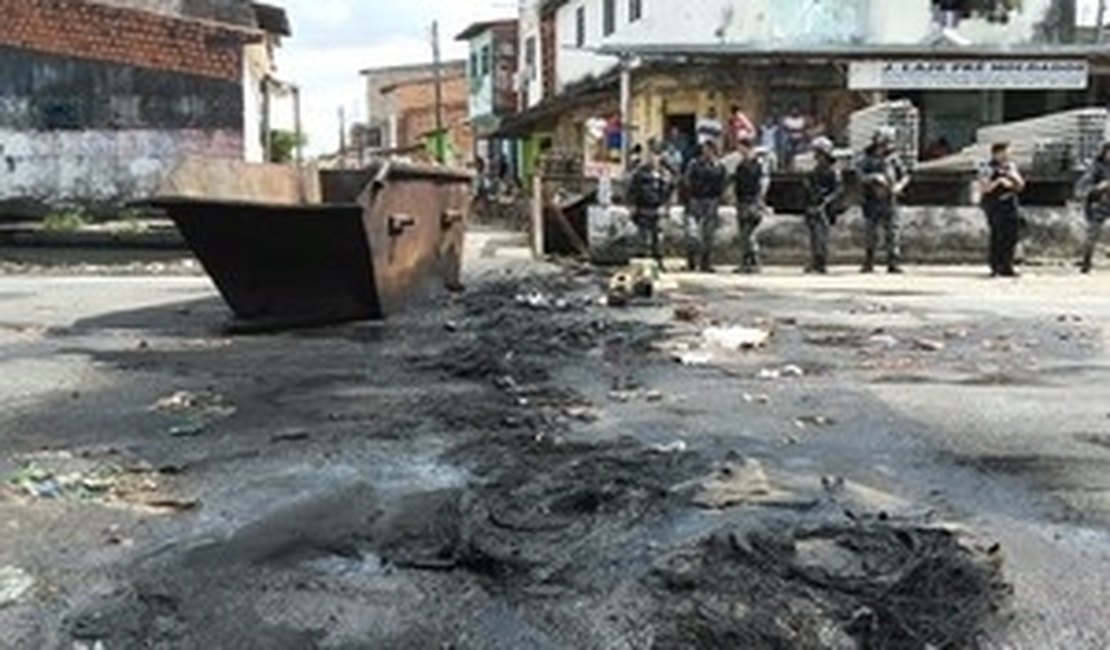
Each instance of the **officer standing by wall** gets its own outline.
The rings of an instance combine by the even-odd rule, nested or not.
[[[1105,223],[1110,216],[1110,141],[1102,145],[1098,157],[1093,161],[1080,179],[1077,186],[1077,194],[1084,203],[1085,215],[1087,222],[1087,235],[1083,246],[1080,267],[1083,273],[1090,273],[1093,268],[1094,255]]]
[[[1016,247],[1019,240],[1021,225],[1018,195],[1026,185],[1016,165],[1009,159],[1009,143],[997,143],[991,146],[991,158],[981,166],[979,174],[979,187],[982,207],[986,215],[990,231],[989,260],[992,277],[1018,277],[1014,263]]]
[[[628,198],[632,206],[632,218],[638,229],[642,241],[662,271],[663,265],[663,258],[661,246],[661,222],[674,189],[674,184],[671,176],[662,163],[662,147],[654,141],[649,146],[644,159],[633,172],[629,181]]]
[[[835,223],[838,216],[844,187],[842,175],[837,166],[832,141],[825,137],[818,137],[811,143],[816,159],[816,168],[806,176],[805,185],[807,196],[806,224],[810,234],[811,252],[811,262],[806,269],[807,273],[827,274],[828,270],[830,229]]]
[[[727,183],[727,173],[722,163],[718,160],[716,146],[712,141],[701,144],[699,156],[689,164],[683,181],[687,198],[686,213],[687,261],[687,270],[693,271],[712,272],[712,251],[720,219],[719,215],[720,201]]]
[[[900,258],[900,227],[898,209],[898,199],[910,182],[910,177],[894,150],[894,131],[887,127],[876,132],[870,145],[865,151],[858,168],[863,188],[863,210],[865,221],[865,239],[866,253],[862,273],[873,273],[880,228],[884,231],[888,269],[889,273],[901,273]]]
[[[737,152],[739,160],[734,173],[733,181],[739,229],[739,238],[741,250],[741,262],[739,270],[742,273],[759,273],[761,266],[760,251],[756,233],[766,210],[766,198],[771,179],[767,158],[753,148],[753,141],[749,138],[739,140]]]

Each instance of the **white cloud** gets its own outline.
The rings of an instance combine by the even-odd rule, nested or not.
[[[359,71],[370,67],[431,61],[430,26],[433,20],[440,21],[441,41],[445,58],[463,57],[466,45],[454,42],[454,36],[473,21],[514,15],[514,0],[284,0],[290,15],[295,36],[285,42],[279,54],[279,77],[297,84],[302,88],[302,116],[311,154],[332,151],[339,145],[339,108],[346,109],[349,121],[361,119],[365,113],[364,91]],[[280,125],[291,125],[291,109],[286,106],[278,109],[274,121]]]

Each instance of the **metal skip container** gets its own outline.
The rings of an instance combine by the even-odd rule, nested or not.
[[[146,203],[164,210],[173,221],[235,315],[230,327],[239,330],[275,330],[383,318],[412,304],[459,288],[471,175],[443,168],[384,161],[358,171],[307,171],[284,166],[192,159],[184,161],[167,179],[158,197]]]

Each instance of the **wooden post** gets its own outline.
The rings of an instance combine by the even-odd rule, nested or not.
[[[631,62],[628,56],[622,56],[620,64],[620,92],[621,143],[621,154],[620,158],[622,171],[628,169],[631,148],[632,116]]]
[[[532,241],[533,255],[535,259],[542,259],[544,255],[545,244],[544,235],[544,184],[543,177],[539,172],[533,175],[532,221]]]

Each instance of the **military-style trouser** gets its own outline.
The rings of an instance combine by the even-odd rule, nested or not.
[[[719,211],[720,203],[719,199],[703,199],[693,198],[688,202],[685,219],[687,260],[689,270],[711,271],[712,265],[712,252],[716,235],[720,222]]]
[[[1020,237],[1021,224],[1017,205],[1013,203],[1005,203],[985,208],[990,230],[989,264],[993,275],[1012,275],[1014,271],[1014,261],[1017,247]]]
[[[760,248],[756,232],[763,220],[764,208],[759,202],[739,202],[737,208],[737,212],[739,231],[739,240],[741,256],[740,271],[745,272],[758,272],[761,266]]]
[[[829,240],[831,221],[826,211],[818,206],[809,210],[806,215],[806,223],[810,236],[811,260],[810,265],[807,270],[824,274],[827,270],[829,257]]]
[[[1082,256],[1081,267],[1084,272],[1089,272],[1093,269],[1094,256],[1101,238],[1103,227],[1108,217],[1108,215],[1088,209],[1087,214],[1087,232],[1082,252]]]
[[[873,270],[879,242],[879,234],[881,229],[884,234],[884,242],[888,267],[894,269],[898,267],[901,256],[900,239],[901,233],[897,206],[889,203],[872,203],[864,205],[865,230],[865,257],[864,270]]]
[[[661,246],[661,221],[663,213],[663,209],[643,208],[637,208],[633,215],[633,220],[639,231],[641,250],[649,253],[661,268],[663,264],[663,256]]]

